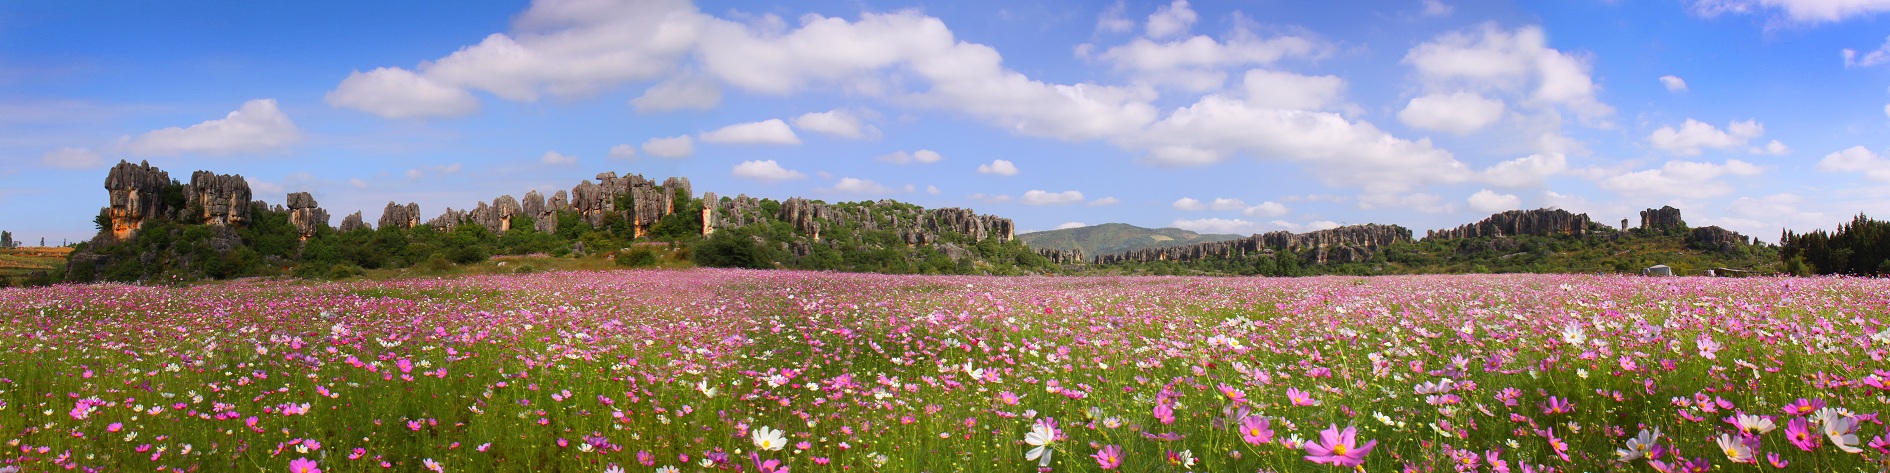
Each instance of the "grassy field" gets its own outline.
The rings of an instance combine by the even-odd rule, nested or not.
[[[16,280],[22,279],[34,271],[46,271],[50,273],[62,271],[67,257],[73,249],[65,247],[24,247],[0,249],[0,277],[6,277]]]
[[[1299,471],[1742,471],[1876,471],[1886,466],[1890,438],[1878,416],[1889,399],[1890,282],[1862,279],[1734,279],[1516,275],[1298,278],[988,278],[717,270],[562,271],[501,269],[538,262],[500,260],[462,272],[511,273],[341,282],[250,281],[172,288],[102,285],[0,290],[0,456],[0,465],[28,471],[273,471],[312,465],[323,471]]]

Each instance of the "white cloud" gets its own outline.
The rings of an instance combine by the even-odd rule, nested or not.
[[[1093,200],[1086,205],[1091,206],[1102,206],[1118,204],[1121,201],[1113,196],[1109,196]]]
[[[1243,85],[1247,103],[1254,106],[1284,109],[1323,109],[1335,104],[1344,93],[1346,82],[1341,78],[1329,75],[1319,76],[1309,76],[1292,73],[1254,69],[1244,74]]]
[[[1173,202],[1171,206],[1177,210],[1192,211],[1207,210],[1207,205],[1196,199],[1188,197],[1184,197]]]
[[[1890,63],[1890,38],[1887,38],[1884,44],[1877,49],[1863,54],[1861,58],[1858,56],[1857,51],[1847,48],[1842,50],[1842,54],[1844,61],[1846,67],[1870,67]]]
[[[1422,0],[1423,9],[1421,13],[1425,16],[1438,17],[1451,15],[1453,7],[1438,0]]]
[[[1834,222],[1824,213],[1805,209],[1806,200],[1802,197],[1791,193],[1782,193],[1758,197],[1741,197],[1731,202],[1727,207],[1735,214],[1751,219],[1770,221],[1769,228],[1756,224],[1734,229],[1753,236],[1768,237],[1780,228],[1818,228],[1830,225]]]
[[[629,159],[637,157],[636,147],[629,144],[618,144],[609,149],[608,157],[619,159]]]
[[[1328,221],[1316,221],[1305,224],[1298,224],[1281,220],[1268,221],[1268,225],[1292,232],[1296,233],[1300,233],[1337,228],[1342,226],[1336,222]]]
[[[975,193],[968,196],[970,199],[985,203],[1002,203],[1009,202],[1013,200],[1011,196],[1002,194],[994,195],[988,195],[981,193]]]
[[[785,122],[779,119],[770,119],[763,121],[742,123],[726,126],[719,129],[699,134],[699,140],[708,143],[733,144],[758,144],[795,145],[801,142]]]
[[[50,167],[70,169],[86,169],[98,167],[104,164],[100,154],[88,148],[65,147],[43,154],[41,160],[42,164]]]
[[[1754,154],[1759,154],[1782,155],[1789,154],[1791,151],[1790,147],[1778,140],[1772,140],[1762,148],[1758,147],[1751,148],[1750,152]]]
[[[1561,173],[1567,169],[1566,156],[1560,153],[1541,153],[1501,162],[1486,169],[1479,173],[1480,181],[1493,185],[1510,188],[1539,186],[1543,184],[1547,177]]]
[[[423,171],[417,168],[410,168],[404,173],[406,177],[410,180],[415,180],[420,178],[425,175]]]
[[[1685,92],[1689,89],[1686,83],[1682,78],[1672,75],[1659,76],[1659,81],[1664,85],[1666,89],[1672,92]]]
[[[1600,187],[1627,195],[1639,197],[1664,197],[1705,198],[1723,195],[1732,191],[1731,186],[1717,179],[1723,176],[1755,176],[1763,173],[1765,168],[1742,161],[1734,159],[1721,164],[1685,161],[1669,161],[1660,168],[1629,172],[1604,178],[1597,182]]]
[[[1678,130],[1670,126],[1665,126],[1651,133],[1648,138],[1649,142],[1653,147],[1681,156],[1698,156],[1701,152],[1701,148],[1714,148],[1721,149],[1742,146],[1751,139],[1764,135],[1763,125],[1751,120],[1730,123],[1728,129],[1723,131],[1710,124],[1688,118]]]
[[[1038,190],[1029,190],[1022,195],[1018,202],[1028,205],[1065,205],[1083,202],[1084,198],[1081,192],[1073,190],[1055,193]]]
[[[1450,94],[1436,93],[1412,99],[1398,115],[1399,121],[1416,128],[1463,135],[1476,131],[1501,119],[1504,115],[1505,105],[1503,101],[1484,97],[1475,93],[1459,91]]]
[[[365,190],[369,188],[369,183],[359,178],[350,178],[349,183],[351,186],[359,190]]]
[[[1511,194],[1501,194],[1487,189],[1483,189],[1466,198],[1470,208],[1481,212],[1492,213],[1516,209],[1521,206],[1521,200],[1518,196]]]
[[[1113,64],[1118,70],[1148,73],[1203,72],[1213,69],[1245,65],[1267,65],[1289,57],[1313,57],[1324,53],[1325,47],[1313,40],[1296,36],[1284,36],[1262,39],[1250,33],[1235,34],[1225,42],[1203,35],[1163,42],[1139,38],[1122,45],[1111,47],[1096,57]],[[1144,77],[1155,82],[1195,82],[1166,80],[1159,75]]]
[[[1148,150],[1148,160],[1160,165],[1198,165],[1218,162],[1238,152],[1262,159],[1279,159],[1306,164],[1313,175],[1330,186],[1362,186],[1373,192],[1395,192],[1427,184],[1461,182],[1473,174],[1447,151],[1433,147],[1428,140],[1409,141],[1386,134],[1367,122],[1353,122],[1336,113],[1262,108],[1216,95],[1210,95],[1190,106],[1181,108],[1139,135],[1121,140],[1124,144]]]
[[[1401,208],[1426,213],[1443,213],[1454,212],[1456,208],[1455,204],[1436,194],[1424,193],[1399,194],[1395,193],[1368,193],[1357,196],[1357,206],[1362,209],[1389,208]]]
[[[335,107],[355,109],[389,119],[467,116],[477,112],[480,107],[479,101],[463,89],[442,84],[401,68],[378,68],[365,73],[355,71],[324,97],[325,102]]]
[[[934,185],[928,185],[926,188],[926,193],[929,195],[940,195],[940,189]]]
[[[1710,18],[1724,13],[1751,14],[1769,10],[1781,10],[1787,20],[1812,23],[1841,21],[1850,17],[1867,16],[1890,10],[1890,3],[1882,0],[1694,0],[1692,9],[1695,14]]]
[[[1145,27],[1145,34],[1152,38],[1161,38],[1186,33],[1198,17],[1197,13],[1191,9],[1187,0],[1176,0],[1168,6],[1159,7],[1156,12],[1149,17]]]
[[[910,153],[901,151],[881,156],[878,159],[885,162],[897,164],[909,164],[913,163],[924,164],[934,163],[942,160],[942,155],[934,151],[927,149],[921,149]]]
[[[553,151],[547,151],[541,158],[541,163],[549,165],[571,165],[577,163],[577,157],[563,154]]]
[[[1267,201],[1244,209],[1242,212],[1244,216],[1260,218],[1267,217],[1277,217],[1282,216],[1290,212],[1290,209],[1284,205],[1277,202]]]
[[[863,124],[861,120],[846,110],[835,109],[830,111],[804,114],[794,119],[793,125],[801,130],[821,133],[843,138],[856,139],[877,139],[880,135],[880,130],[871,125]]]
[[[656,157],[670,159],[677,159],[689,157],[693,154],[694,148],[692,138],[686,134],[681,136],[662,138],[652,138],[644,142],[641,147],[644,152]]]
[[[833,191],[848,193],[865,194],[887,194],[893,191],[889,188],[870,180],[848,177],[844,177],[837,182],[832,188]]]
[[[1501,91],[1522,94],[1531,103],[1541,105],[1559,105],[1587,119],[1595,119],[1613,114],[1613,108],[1596,100],[1597,87],[1589,74],[1590,65],[1582,59],[1547,46],[1547,37],[1539,26],[1527,26],[1508,32],[1490,22],[1469,30],[1447,33],[1411,49],[1402,61],[1413,66],[1430,89],[1439,90]]]
[[[1831,172],[1860,173],[1869,179],[1890,182],[1890,160],[1883,157],[1862,146],[1856,146],[1829,154],[1820,160],[1815,169],[1820,171]]]
[[[1243,200],[1232,198],[1216,198],[1209,204],[1209,208],[1216,211],[1237,210],[1246,208],[1247,204]]]
[[[1060,230],[1067,229],[1084,227],[1089,225],[1082,222],[1070,221],[1072,222],[1066,222],[1057,226],[1056,229]]]
[[[1018,174],[1019,170],[1011,161],[999,159],[987,164],[980,164],[977,168],[977,172],[984,174],[993,174],[997,175],[1010,176]]]
[[[1884,108],[1884,113],[1885,111],[1886,116],[1890,116],[1890,104],[1886,104]]]
[[[442,173],[449,174],[456,173],[463,169],[462,164],[457,162],[449,165],[444,165],[434,166],[434,169]]]
[[[1170,225],[1174,227],[1199,233],[1214,234],[1247,234],[1256,233],[1261,230],[1261,226],[1257,223],[1241,219],[1204,218],[1200,219],[1176,219]]]
[[[247,102],[224,118],[206,121],[186,128],[173,127],[148,132],[125,143],[125,150],[135,155],[174,155],[186,153],[196,153],[212,155],[249,154],[280,150],[302,139],[301,133],[294,123],[280,111],[274,99],[256,99]]]
[[[780,181],[800,179],[805,178],[805,175],[797,171],[785,169],[773,160],[744,161],[734,166],[731,173],[737,177],[745,178],[763,181]]]
[[[1126,17],[1126,3],[1122,0],[1118,0],[1115,4],[1103,11],[1099,16],[1096,28],[1098,32],[1123,33],[1133,30],[1135,22]]]
[[[683,74],[668,79],[651,87],[638,97],[633,99],[629,103],[638,113],[654,113],[688,109],[695,110],[708,110],[716,108],[720,103],[722,96],[721,86],[712,80],[693,74]]]

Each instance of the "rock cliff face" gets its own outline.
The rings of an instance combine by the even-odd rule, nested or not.
[[[1037,254],[1044,257],[1054,263],[1059,264],[1082,264],[1087,262],[1081,249],[1062,250],[1045,248],[1034,250]]]
[[[1412,241],[1410,230],[1394,225],[1366,224],[1342,227],[1299,234],[1277,231],[1236,240],[1203,243],[1178,247],[1148,248],[1122,253],[1096,256],[1095,263],[1102,264],[1129,262],[1173,261],[1189,261],[1214,257],[1227,258],[1267,254],[1280,250],[1296,252],[1308,264],[1321,264],[1361,262],[1370,258],[1373,253],[1390,244]]]
[[[572,190],[570,206],[594,227],[603,226],[607,217],[613,214],[629,221],[634,227],[636,237],[644,236],[652,225],[675,210],[677,190],[666,185],[659,188],[656,182],[644,179],[641,175],[617,176],[613,171],[596,175],[597,183],[585,181]],[[689,187],[687,179],[669,178],[666,182],[688,193]]]
[[[337,230],[344,233],[357,230],[370,229],[363,219],[362,212],[358,211],[345,217]]]
[[[1687,243],[1692,246],[1706,248],[1722,252],[1732,252],[1740,246],[1752,244],[1752,240],[1746,236],[1717,226],[1709,226],[1691,229],[1687,237]]]
[[[827,228],[857,225],[861,231],[893,231],[908,246],[928,245],[937,242],[939,234],[960,232],[977,242],[993,238],[1007,242],[1014,238],[1014,225],[1011,220],[994,216],[977,214],[971,210],[957,208],[923,209],[889,200],[883,200],[867,205],[833,205],[800,198],[791,198],[782,202],[772,218],[788,223],[799,233],[807,235],[814,241],[821,241]],[[743,195],[724,200],[713,200],[714,193],[705,194],[704,234],[712,234],[714,229],[740,227],[762,222],[766,216],[759,200]]]
[[[188,207],[201,210],[201,222],[217,226],[242,226],[248,224],[250,217],[251,191],[247,182],[241,175],[221,175],[202,170],[193,172],[191,182],[184,188]]]
[[[416,202],[401,206],[394,202],[390,201],[385,208],[377,224],[379,228],[386,228],[390,227],[404,229],[410,229],[419,225],[421,221],[420,209]]]
[[[314,235],[317,230],[329,226],[329,215],[324,209],[320,208],[315,199],[307,192],[288,193],[287,199],[290,223],[297,229],[301,240],[305,241]]]
[[[163,209],[162,193],[171,180],[167,173],[144,162],[134,165],[122,160],[108,172],[104,185],[110,196],[109,205],[104,210],[111,222],[110,232],[113,240],[120,241],[131,239],[146,220],[166,215],[171,209]]]
[[[1452,239],[1525,235],[1583,235],[1603,228],[1584,214],[1575,214],[1559,209],[1537,209],[1528,211],[1513,210],[1495,214],[1479,222],[1458,227],[1453,229],[1427,232],[1425,239]]]
[[[1682,219],[1680,210],[1669,206],[1664,206],[1659,209],[1648,209],[1640,212],[1642,230],[1656,230],[1671,227],[1685,227],[1687,223]]]

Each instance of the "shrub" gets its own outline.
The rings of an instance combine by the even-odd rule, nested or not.
[[[646,247],[637,247],[629,250],[619,252],[615,257],[617,265],[628,267],[641,267],[652,266],[657,263],[657,257],[653,251]]]

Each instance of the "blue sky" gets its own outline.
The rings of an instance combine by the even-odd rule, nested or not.
[[[1503,210],[1560,207],[1612,224],[1650,206],[1675,205],[1694,226],[1720,225],[1773,241],[1781,229],[1830,228],[1859,212],[1890,217],[1890,4],[1877,0],[1450,1],[888,2],[727,2],[548,0],[536,2],[145,2],[111,5],[53,2],[0,4],[0,227],[30,241],[88,238],[95,210],[106,203],[104,171],[120,160],[148,160],[183,180],[197,168],[244,175],[259,199],[281,204],[286,192],[311,191],[335,219],[360,209],[374,223],[387,201],[418,202],[425,216],[535,189],[550,194],[603,171],[689,177],[699,192],[850,201],[892,198],[931,207],[964,207],[1013,218],[1024,231],[1111,222],[1242,234],[1374,222],[1425,230],[1456,226]]]

